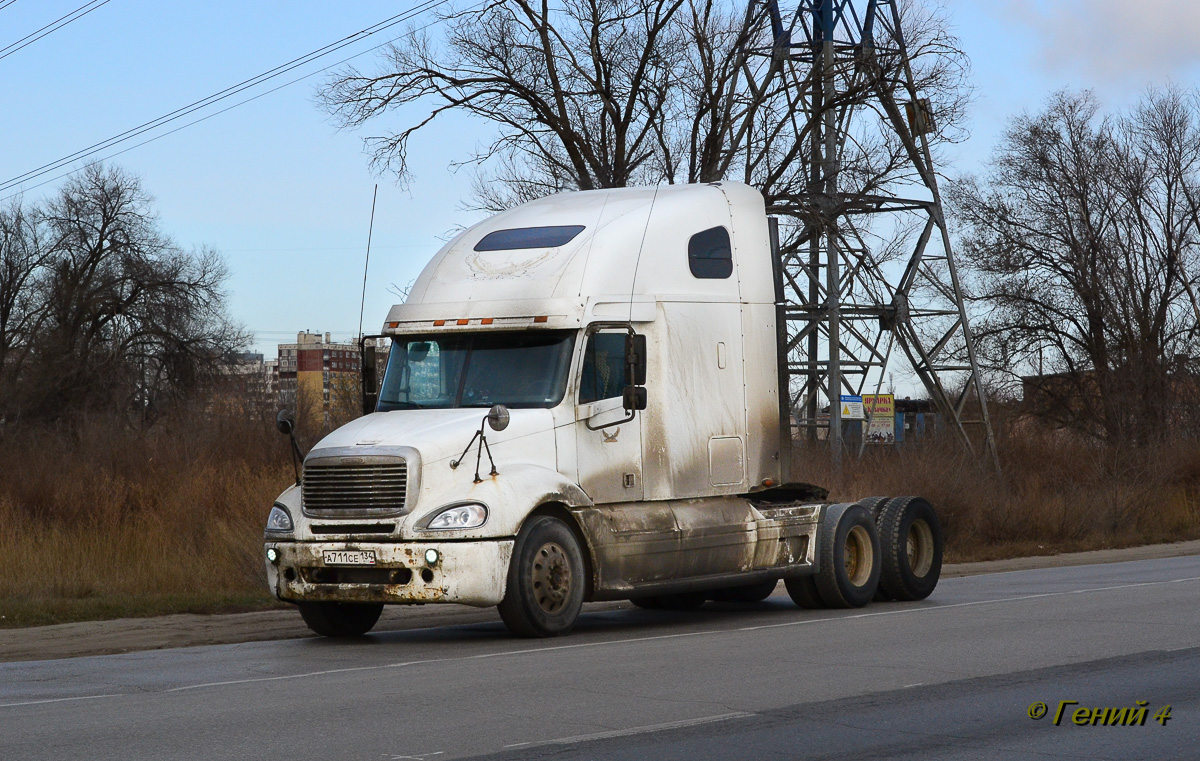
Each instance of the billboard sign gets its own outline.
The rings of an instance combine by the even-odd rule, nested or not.
[[[861,398],[864,411],[869,422],[866,433],[866,443],[873,444],[895,444],[895,402],[893,394],[864,394]]]

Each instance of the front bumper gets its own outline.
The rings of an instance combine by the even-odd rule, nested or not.
[[[266,541],[263,550],[274,548],[279,554],[276,562],[265,560],[269,586],[279,599],[292,602],[321,601],[404,604],[425,603],[457,603],[485,607],[496,605],[503,599],[514,540],[508,539],[464,542],[411,542],[395,543]],[[369,566],[326,565],[324,551],[365,551],[375,552],[376,563]],[[428,549],[437,550],[439,560],[431,565],[425,561]]]

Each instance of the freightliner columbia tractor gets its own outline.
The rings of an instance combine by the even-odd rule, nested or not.
[[[920,497],[870,498],[854,503],[825,503],[825,490],[792,480],[781,293],[775,230],[760,193],[745,184],[715,184],[570,192],[536,200],[487,219],[456,236],[426,265],[405,302],[390,308],[382,331],[392,342],[381,384],[364,405],[368,413],[325,436],[304,458],[300,482],[282,493],[271,510],[264,535],[268,584],[279,599],[296,604],[307,626],[323,636],[355,636],[371,630],[386,604],[454,603],[495,607],[512,633],[537,637],[567,634],[587,601],[626,599],[647,608],[688,608],[711,600],[764,600],[781,580],[800,607],[856,607],[875,599],[919,600],[931,594],[941,573],[942,533],[935,511]]]

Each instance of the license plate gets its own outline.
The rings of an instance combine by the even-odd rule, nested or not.
[[[372,550],[357,550],[335,551],[328,550],[323,552],[323,560],[325,565],[351,565],[356,566],[376,564],[376,553]]]

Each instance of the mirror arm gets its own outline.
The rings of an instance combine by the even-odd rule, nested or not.
[[[632,421],[636,415],[636,411],[632,410],[627,410],[627,417],[621,419],[597,426],[593,426],[590,421],[590,418],[585,420],[585,425],[588,429],[593,431],[600,430]]]
[[[470,448],[475,442],[482,432],[482,425],[480,430],[475,431],[474,435],[458,458],[451,460],[449,464],[452,470],[457,468],[465,457]]]
[[[294,472],[296,485],[300,486],[302,482],[300,472],[300,464],[304,460],[293,431],[289,431],[289,437],[291,446]]]

